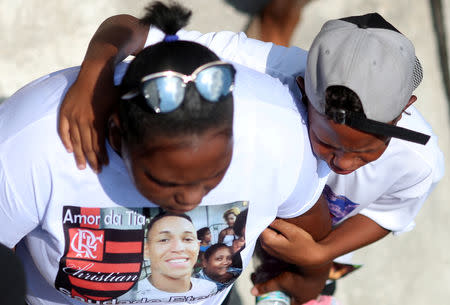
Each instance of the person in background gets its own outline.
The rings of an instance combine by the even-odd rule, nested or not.
[[[250,15],[250,21],[245,32],[249,37],[261,40],[267,42],[272,42],[279,45],[285,46],[289,46],[295,29],[300,21],[301,15],[304,7],[310,0],[229,0],[225,1],[239,11]]]
[[[200,252],[204,252],[208,249],[211,244],[212,237],[210,229],[208,227],[204,227],[198,230],[197,231],[197,238],[200,242]]]
[[[194,268],[196,273],[197,272],[201,269],[204,255],[204,253],[211,245],[212,236],[211,233],[210,229],[207,227],[203,227],[197,231],[197,239],[199,240],[200,244],[200,251],[198,257],[197,262]]]
[[[218,238],[218,243],[223,243],[227,245],[227,246],[231,246],[236,237],[233,227],[234,224],[237,216],[238,216],[240,212],[240,208],[234,207],[223,213],[223,218],[228,226],[226,228],[220,231]]]
[[[212,281],[216,283],[218,292],[223,290],[233,283],[236,278],[241,272],[242,268],[232,267],[232,250],[226,245],[222,243],[218,243],[213,245],[205,252],[203,262],[203,268],[195,276],[200,279],[204,279]]]
[[[246,229],[245,226],[247,218],[248,213],[248,209],[245,209],[237,216],[234,224],[233,229],[237,238],[233,242],[231,247],[232,253],[232,266],[242,266],[242,262],[240,253],[244,249],[246,244],[245,241],[245,233]]]

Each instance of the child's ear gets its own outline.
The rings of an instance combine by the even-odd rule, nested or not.
[[[409,100],[407,104],[404,108],[403,111],[404,111],[410,106],[417,100],[417,97],[414,95],[412,95]]]
[[[396,118],[393,121],[394,126],[401,118],[404,111],[405,112],[407,113],[406,109],[412,105],[417,99],[418,98],[414,95],[412,95],[409,100],[407,104],[403,109],[401,114]]]

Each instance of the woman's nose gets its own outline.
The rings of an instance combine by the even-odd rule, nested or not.
[[[178,203],[182,205],[191,207],[193,208],[200,204],[200,203],[202,199],[207,193],[206,189],[203,186],[199,185],[192,185],[194,186],[189,186],[185,187],[179,192],[175,195],[175,199]]]

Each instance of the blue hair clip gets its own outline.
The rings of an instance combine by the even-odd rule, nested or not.
[[[176,35],[167,35],[164,37],[164,41],[167,42],[171,42],[176,41],[180,38]]]

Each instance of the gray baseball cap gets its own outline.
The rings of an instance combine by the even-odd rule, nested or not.
[[[426,144],[430,136],[400,127],[388,123],[399,116],[408,102],[413,92],[418,86],[422,80],[423,74],[421,65],[415,54],[415,50],[411,41],[377,13],[363,15],[327,21],[313,42],[309,51],[305,76],[306,93],[312,105],[318,112],[326,115],[335,121],[365,132],[384,136],[393,137],[422,144]],[[364,114],[351,112],[343,109],[333,113],[325,113],[325,91],[330,86],[345,86],[356,93],[362,104]]]

